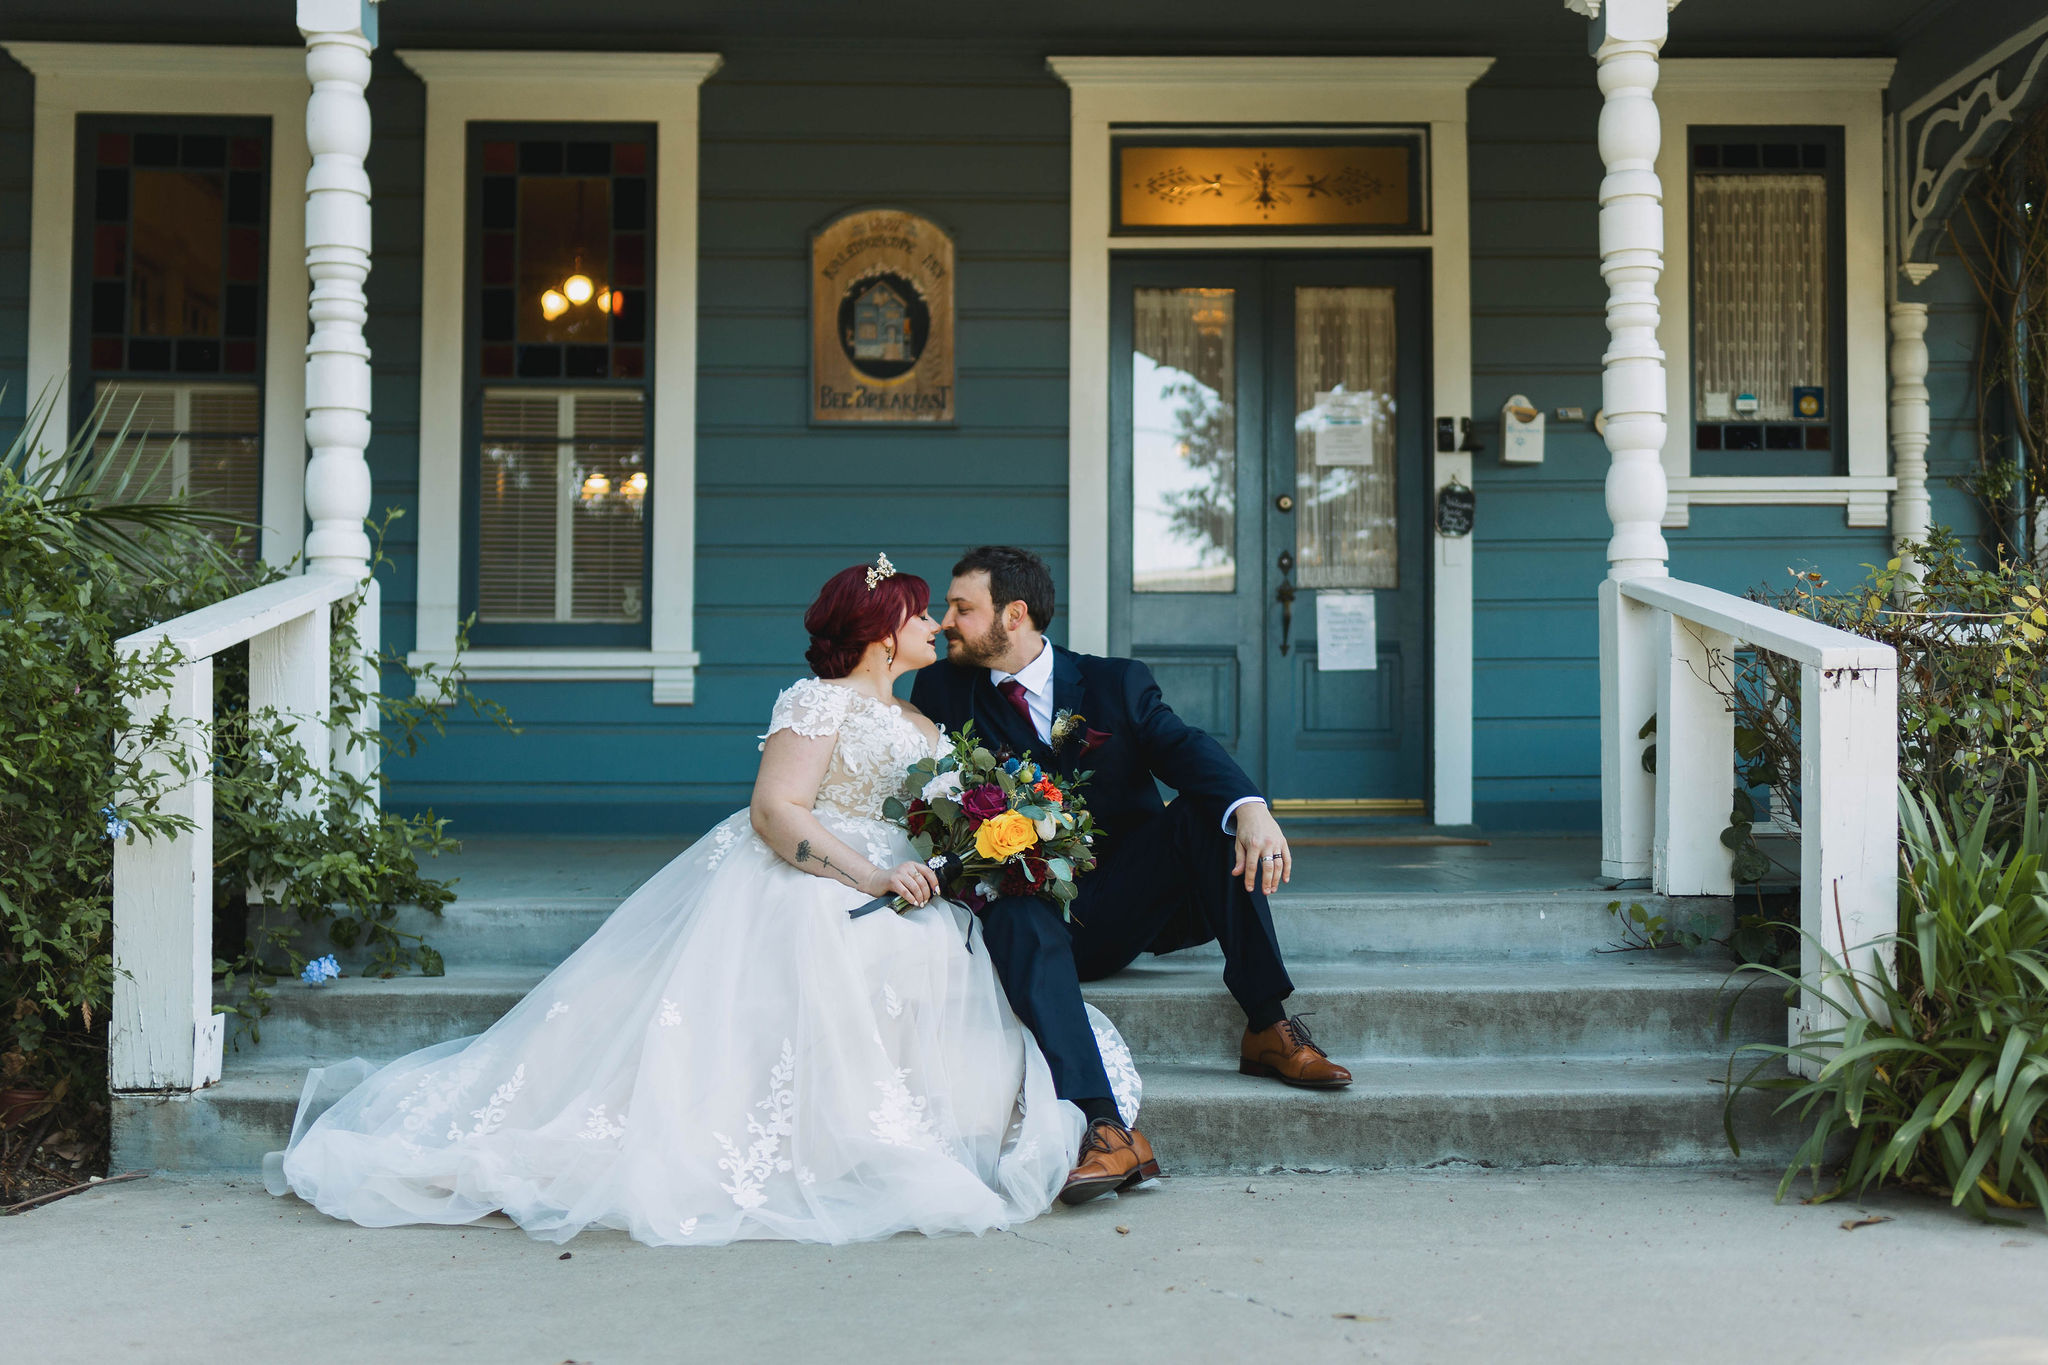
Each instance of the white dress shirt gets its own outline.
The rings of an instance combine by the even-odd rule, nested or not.
[[[1013,679],[1023,686],[1034,731],[1041,742],[1049,744],[1054,713],[1054,648],[1049,642],[1042,642],[1041,652],[1029,663],[1013,673],[990,669],[991,683],[1000,691],[1004,683]],[[1235,834],[1235,813],[1240,807],[1251,802],[1265,804],[1263,797],[1254,795],[1238,799],[1227,808],[1222,825],[1225,832]]]

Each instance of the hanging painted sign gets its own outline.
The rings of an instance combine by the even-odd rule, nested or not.
[[[950,235],[926,218],[899,210],[873,209],[845,213],[820,229],[812,239],[811,327],[811,421],[818,423],[950,423],[955,419],[954,246]]]

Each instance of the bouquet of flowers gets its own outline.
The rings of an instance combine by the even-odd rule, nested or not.
[[[1079,877],[1095,865],[1093,820],[1077,793],[1089,773],[1062,779],[1028,761],[991,751],[974,735],[972,722],[952,736],[948,750],[911,766],[906,773],[905,799],[892,797],[882,808],[886,817],[903,825],[915,850],[937,874],[945,893],[977,911],[995,897],[1034,895],[1051,900],[1069,920]],[[910,908],[900,896],[872,901],[854,914],[887,905],[899,911]]]

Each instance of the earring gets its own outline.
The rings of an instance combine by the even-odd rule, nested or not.
[[[895,652],[893,646],[893,642],[885,642],[885,664],[889,666],[893,666]]]

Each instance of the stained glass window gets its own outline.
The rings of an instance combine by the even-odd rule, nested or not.
[[[649,371],[654,147],[650,128],[561,124],[472,127],[472,382],[479,397],[472,435],[475,538],[468,568],[468,606],[477,613],[479,643],[623,643],[644,638],[651,468]]]
[[[646,374],[649,237],[652,222],[649,136],[610,139],[558,136],[483,138],[479,150],[482,173],[474,207],[480,227],[478,372],[483,378],[546,381],[642,378]]]
[[[132,438],[102,477],[147,476],[154,492],[188,494],[200,504],[254,522],[261,507],[261,390],[267,261],[270,146],[267,123],[255,120],[92,117],[79,120],[80,163],[74,365],[87,382],[74,385],[80,416],[102,397],[110,401],[109,431],[129,422]]]

